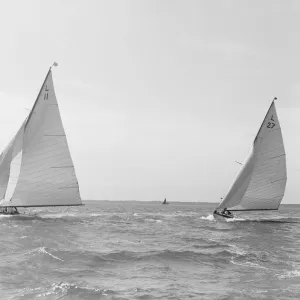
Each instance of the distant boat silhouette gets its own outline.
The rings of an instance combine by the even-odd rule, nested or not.
[[[162,203],[163,204],[170,204],[166,201],[166,197]]]

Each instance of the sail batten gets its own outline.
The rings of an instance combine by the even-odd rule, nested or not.
[[[278,209],[284,195],[287,177],[286,168],[286,158],[281,130],[276,111],[274,101],[273,101],[254,140],[250,153],[225,197],[220,203],[218,208],[226,208],[233,211],[252,210],[269,210]]]
[[[40,90],[37,98],[29,115],[26,119],[18,133],[22,132],[21,143],[13,140],[5,150],[10,153],[0,155],[0,197],[2,189],[6,189],[8,185],[6,182],[8,177],[14,186],[0,203],[0,206],[31,207],[40,206],[59,206],[82,205],[77,177],[76,177],[74,165],[71,157],[56,98],[52,78],[52,73],[50,68]],[[12,161],[16,154],[16,146],[21,154],[18,166],[18,176],[11,176],[11,169],[14,162]]]

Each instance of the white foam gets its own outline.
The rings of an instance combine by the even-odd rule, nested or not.
[[[63,260],[46,251],[45,247],[40,247],[39,249],[38,247],[38,252],[44,253],[49,255],[55,259],[62,261],[63,261]]]
[[[295,270],[291,271],[285,272],[286,273],[278,276],[278,277],[282,279],[296,277],[300,277],[300,270]]]
[[[233,218],[229,218],[225,220],[228,222],[242,221],[246,221],[247,220],[240,217],[235,217]]]
[[[256,264],[252,262],[235,262],[233,258],[231,261],[231,263],[232,263],[236,265],[247,267],[255,268],[266,269],[266,268],[260,265]]]
[[[209,215],[205,217],[203,216],[200,218],[204,220],[214,221],[215,221],[215,220],[212,214]]]
[[[246,252],[240,248],[235,245],[229,244],[228,247],[229,245],[231,249],[229,251],[234,254],[241,255],[245,255],[248,253]]]
[[[154,219],[150,218],[146,218],[148,219],[145,219],[145,221],[152,222],[160,223],[163,221],[161,220]]]

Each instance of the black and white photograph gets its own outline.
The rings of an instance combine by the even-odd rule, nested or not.
[[[0,0],[0,300],[300,300],[300,1],[287,0]]]

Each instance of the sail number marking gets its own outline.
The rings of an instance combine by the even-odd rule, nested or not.
[[[44,100],[48,100],[48,95],[49,87],[48,89],[47,84],[45,88]]]
[[[273,128],[275,125],[275,123],[269,122],[268,121],[267,128]]]
[[[267,124],[267,128],[271,128],[272,129],[275,125],[273,117],[273,114],[270,119],[270,120],[274,122],[268,122]]]

